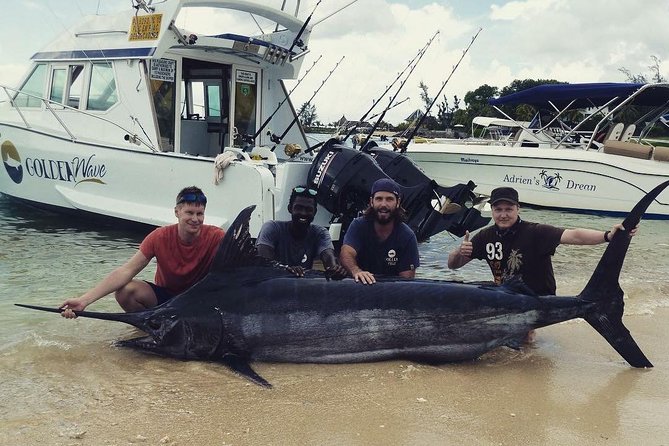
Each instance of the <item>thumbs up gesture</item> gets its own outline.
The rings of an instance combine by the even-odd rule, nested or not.
[[[472,242],[468,241],[470,236],[469,231],[466,231],[462,243],[460,247],[460,255],[468,257],[471,257],[471,255],[473,251],[473,247]]]

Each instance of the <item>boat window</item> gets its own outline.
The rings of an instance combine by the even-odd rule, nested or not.
[[[216,117],[221,117],[221,104],[220,85],[207,85],[206,89],[207,93],[207,116]]]
[[[175,121],[175,101],[176,95],[175,82],[173,82],[151,79],[151,88],[155,112],[160,134],[161,144],[161,148],[165,151],[170,151],[174,150]]]
[[[63,103],[64,94],[67,76],[67,71],[65,68],[53,69],[49,98],[51,102],[61,104]]]
[[[90,84],[86,109],[97,111],[105,111],[112,107],[118,100],[117,92],[115,82],[113,69],[111,63],[94,63],[92,67]]]
[[[79,108],[80,99],[82,94],[83,86],[83,78],[82,74],[84,70],[84,65],[71,65],[69,68],[69,80],[68,95],[67,106],[75,108]]]
[[[44,87],[47,64],[38,64],[20,89],[15,98],[14,97],[14,102],[17,107],[40,107],[42,102],[40,98],[42,98],[44,93]],[[38,96],[34,97],[28,95]]]
[[[182,110],[187,109],[187,114],[182,118],[191,119],[202,119],[206,116],[204,102],[205,90],[203,81],[192,81],[187,84],[188,90],[188,101],[184,104],[182,104]]]

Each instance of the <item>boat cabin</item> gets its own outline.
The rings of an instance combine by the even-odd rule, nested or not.
[[[213,157],[221,153],[225,147],[242,147],[246,145],[267,145],[271,143],[266,133],[256,134],[263,120],[287,95],[283,80],[296,78],[302,60],[296,51],[277,46],[274,42],[291,43],[300,31],[303,23],[290,15],[248,2],[182,2],[162,4],[160,13],[150,7],[134,16],[123,13],[102,20],[99,16],[88,17],[46,48],[33,56],[33,67],[13,97],[14,105],[22,111],[28,125],[50,127],[74,139],[90,137],[91,130],[100,139],[118,144],[122,141],[159,151]],[[279,20],[287,28],[259,36],[248,36],[231,33],[205,35],[178,28],[178,12],[190,3],[223,5],[227,13],[260,14]],[[296,117],[292,106],[285,104],[272,123],[272,129],[278,133]],[[284,139],[305,146],[306,138],[297,125]],[[82,135],[75,122],[83,119],[78,110],[95,119],[87,119],[86,135]],[[303,43],[308,37],[305,30],[298,39]],[[235,12],[227,8],[225,3],[235,4]],[[51,116],[43,115],[49,109]]]

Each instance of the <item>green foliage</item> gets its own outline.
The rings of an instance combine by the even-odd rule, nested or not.
[[[624,67],[619,68],[618,71],[624,74],[628,82],[637,83],[659,83],[666,82],[667,79],[660,71],[661,60],[655,55],[651,55],[652,64],[647,67],[650,71],[650,77],[642,73],[637,74],[633,74],[630,70]]]
[[[427,84],[426,86],[421,80],[419,84],[419,89],[421,90],[420,97],[425,107],[425,111],[429,113],[429,109],[433,99],[429,97]]]
[[[308,127],[312,126],[317,119],[316,107],[308,102],[304,102],[297,112],[299,120],[302,126]]]

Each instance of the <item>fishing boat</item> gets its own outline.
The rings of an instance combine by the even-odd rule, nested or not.
[[[241,209],[255,204],[250,230],[255,237],[265,220],[288,219],[287,203],[293,187],[308,184],[337,205],[337,215],[322,205],[315,222],[327,226],[339,225],[344,208],[350,217],[361,209],[345,205],[351,188],[331,166],[316,164],[317,154],[311,151],[283,81],[298,79],[312,29],[308,19],[299,19],[299,0],[292,12],[245,0],[132,0],[132,7],[111,15],[86,17],[32,57],[32,66],[18,87],[0,86],[0,144],[4,168],[0,168],[0,192],[12,198],[41,207],[156,226],[174,223],[174,197],[181,188],[197,184],[208,196],[207,223],[226,228]],[[415,195],[414,230],[419,231],[424,219],[441,220],[439,225],[431,227],[460,232],[481,213],[471,207],[474,185],[467,182],[445,193],[423,184],[424,194]],[[252,18],[256,26],[269,31],[256,34],[229,29],[213,34],[177,26],[181,13],[206,6],[214,12],[234,16],[225,23],[238,23],[236,17]],[[362,170],[359,195],[369,191],[374,178],[385,174],[372,165],[370,170]],[[329,161],[347,149],[330,144]],[[461,206],[458,212],[438,213],[447,203]],[[432,235],[422,229],[422,239]]]
[[[622,215],[646,193],[669,178],[669,149],[652,139],[654,128],[660,124],[669,110],[669,84],[590,83],[586,84],[559,84],[543,85],[489,101],[508,121],[515,121],[505,110],[523,104],[532,105],[538,112],[529,123],[517,122],[516,131],[502,142],[495,140],[488,144],[438,143],[409,145],[406,154],[430,177],[445,185],[471,178],[478,186],[478,191],[485,194],[500,186],[511,186],[518,190],[522,203],[532,206],[598,214]],[[669,219],[669,192],[664,191],[650,206],[646,218]]]

